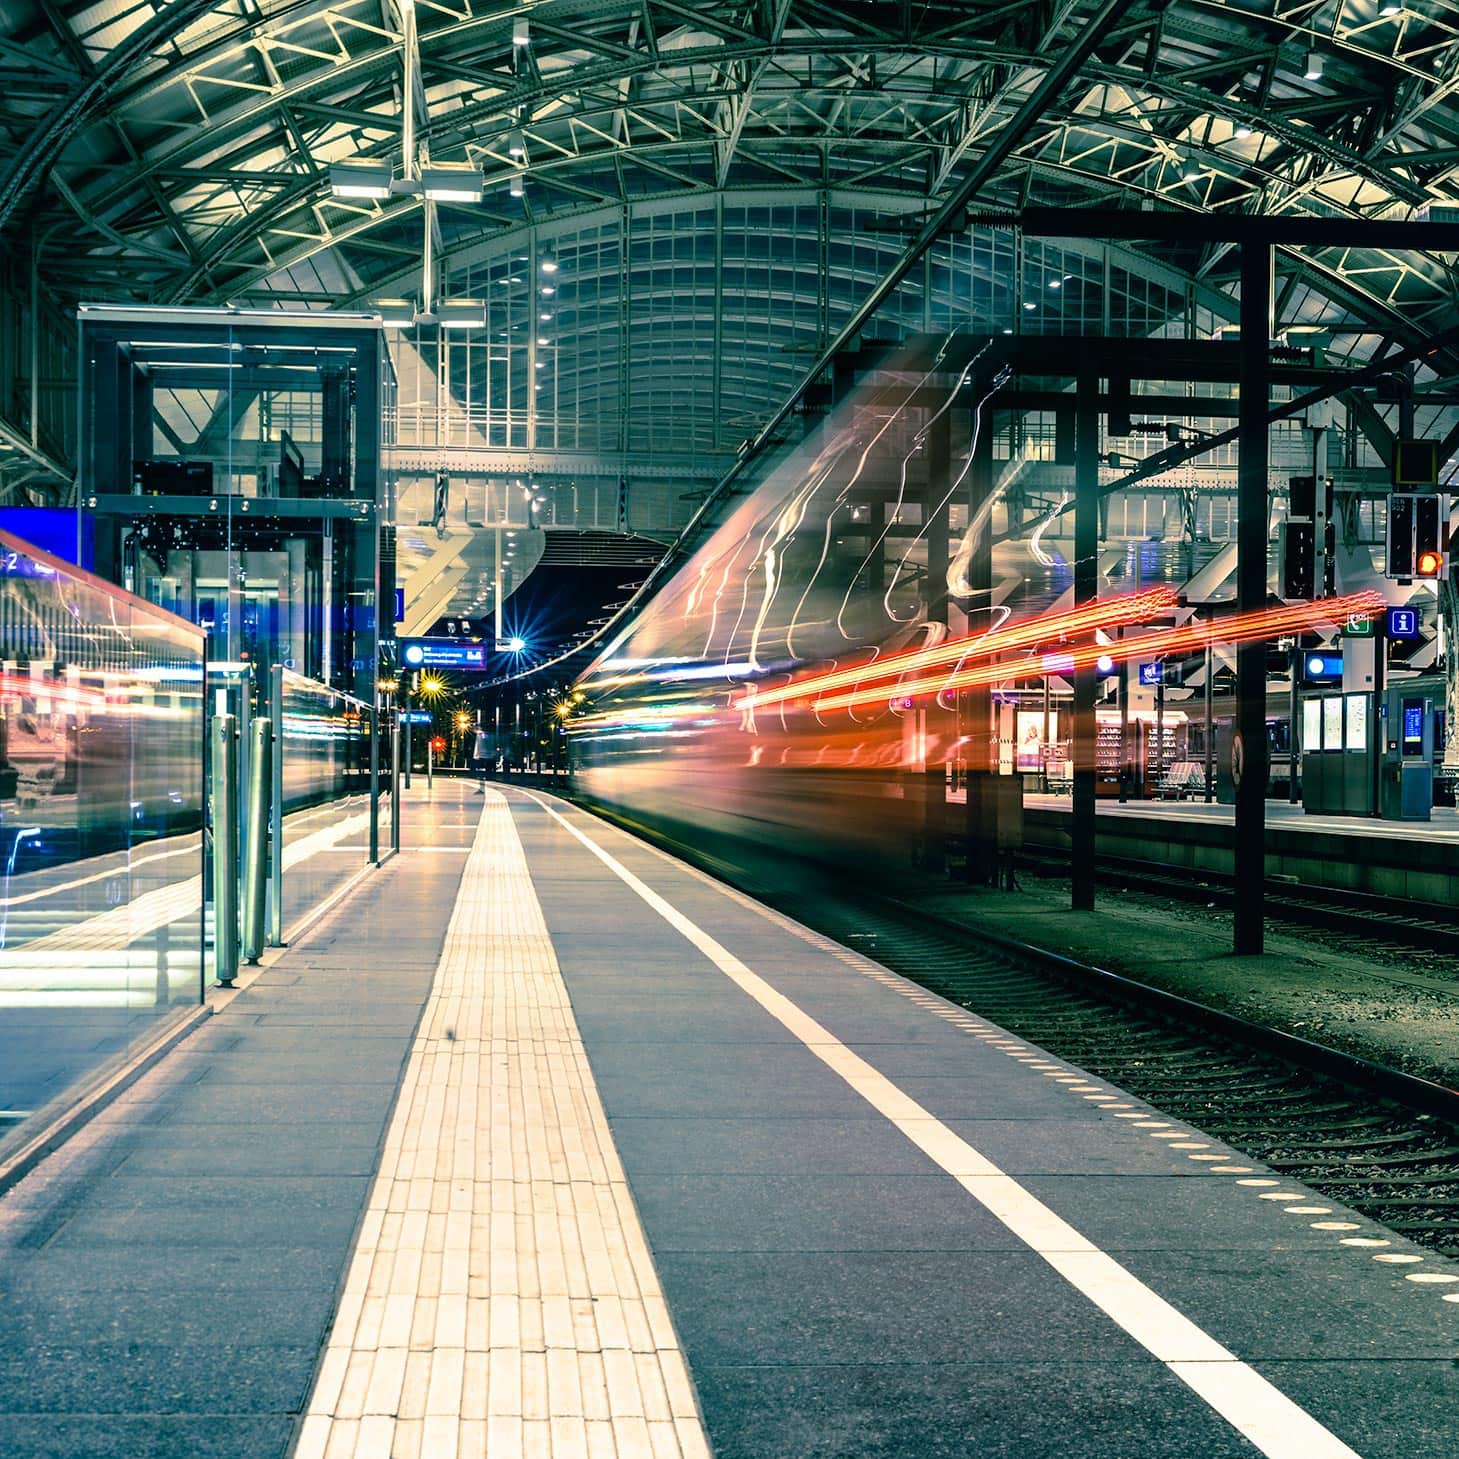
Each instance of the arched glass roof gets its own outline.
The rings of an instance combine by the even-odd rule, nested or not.
[[[972,213],[1042,205],[1402,219],[1449,204],[1459,157],[1459,9],[1450,3],[1076,0],[1067,3],[575,0],[509,5],[469,0],[13,0],[0,15],[0,221],[12,260],[57,298],[357,307],[382,297],[482,299],[488,327],[423,358],[401,344],[401,443],[719,457],[755,431],[943,201],[991,155],[1003,157],[971,198]],[[877,316],[881,334],[937,329],[1208,334],[1233,313],[1235,251],[1220,242],[1113,246],[1041,242],[962,220],[953,225]],[[1365,358],[1386,341],[1414,345],[1455,317],[1450,256],[1328,247],[1279,258],[1278,327],[1324,326],[1330,356]],[[366,199],[333,195],[330,166],[368,160],[406,177],[405,153],[481,171],[481,200],[425,204],[418,188]],[[550,254],[561,265],[554,297],[540,296],[539,262]],[[1428,379],[1457,373],[1447,355],[1428,360]]]

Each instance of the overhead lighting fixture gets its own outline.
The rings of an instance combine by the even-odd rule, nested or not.
[[[1323,75],[1324,67],[1324,60],[1322,54],[1316,51],[1309,51],[1307,55],[1306,68],[1304,72],[1304,78],[1310,80],[1320,79]]]
[[[393,177],[393,167],[389,161],[351,161],[331,164],[329,168],[329,178],[332,195],[342,198],[382,199],[390,196]]]
[[[437,306],[437,316],[443,328],[452,329],[484,328],[486,312],[484,302],[477,299],[441,300]]]
[[[1023,308],[1027,311],[1032,311],[1036,309],[1036,304],[1032,301],[1024,301]]]
[[[551,320],[553,316],[550,311],[542,311],[538,316],[543,323]]]
[[[541,260],[540,265],[542,272],[546,274],[555,274],[558,270],[559,266],[554,253],[548,251],[543,256]]]
[[[512,40],[513,46],[518,48],[527,46],[530,42],[530,30],[528,18],[524,15],[516,18],[513,27]]]
[[[1380,5],[1379,14],[1383,17],[1392,17],[1401,13],[1403,7],[1400,3],[1396,3],[1396,0],[1384,0],[1384,3]]]
[[[434,201],[480,202],[484,186],[483,171],[468,164],[432,163],[421,166],[420,184],[425,196]]]
[[[384,298],[374,301],[373,307],[380,315],[384,326],[394,328],[410,328],[416,321],[415,303],[412,299],[396,298]]]
[[[521,130],[514,130],[509,133],[508,146],[509,154],[515,159],[522,159],[525,155],[525,142]]]
[[[511,176],[509,187],[509,192],[512,197],[521,198],[524,194],[524,174],[520,171],[514,171]]]
[[[1243,121],[1237,123],[1234,130],[1234,134],[1237,139],[1246,139],[1252,136],[1252,128],[1247,122]]]
[[[541,287],[540,293],[545,297],[552,297],[555,293],[555,288],[550,285],[545,285]]]

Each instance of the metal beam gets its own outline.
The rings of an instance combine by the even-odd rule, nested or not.
[[[1242,373],[1239,423],[1236,612],[1255,613],[1266,607],[1268,596],[1268,365],[1273,299],[1274,257],[1271,242],[1246,242],[1241,249],[1241,329]],[[1234,886],[1233,950],[1236,955],[1260,955],[1264,946],[1265,800],[1269,754],[1266,732],[1266,641],[1240,643],[1237,649],[1237,721],[1232,750],[1232,772],[1236,785],[1233,854]]]
[[[560,476],[572,478],[589,478],[672,479],[715,480],[722,476],[731,460],[726,454],[686,456],[665,454],[648,456],[625,452],[581,452],[561,450],[494,448],[394,448],[390,452],[391,467],[399,474],[423,474],[444,470],[455,476],[512,475]]]
[[[1245,243],[1303,247],[1353,247],[1459,252],[1459,224],[1333,217],[1263,216],[1189,211],[1146,212],[1108,209],[1069,209],[1026,206],[1016,214],[970,216],[967,222],[1019,228],[1027,237],[1126,240]]]
[[[880,280],[819,355],[798,385],[769,419],[741,455],[741,462],[753,459],[785,421],[805,393],[844,348],[855,338],[938,238],[956,221],[1038,121],[1057,92],[1071,79],[1109,30],[1139,0],[1105,0],[1087,20],[1079,34],[1062,49],[1017,113],[989,143],[970,172],[920,230],[893,268]],[[712,496],[701,510],[709,508]]]

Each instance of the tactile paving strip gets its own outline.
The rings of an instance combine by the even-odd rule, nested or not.
[[[464,1459],[485,1455],[598,1456],[709,1459],[697,1401],[596,1088],[507,802],[489,790],[420,1029],[414,1044],[335,1322],[294,1454],[299,1459]]]

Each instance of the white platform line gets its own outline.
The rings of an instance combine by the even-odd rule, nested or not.
[[[554,808],[532,792],[522,792],[543,808],[638,896],[964,1188],[1000,1222],[1203,1399],[1269,1459],[1360,1459],[1356,1452],[1292,1400],[1127,1270],[773,987]]]
[[[333,1327],[295,1450],[295,1459],[462,1459],[480,1455],[709,1459],[697,1400],[592,1076],[508,804],[493,790],[485,804],[390,1126]]]

